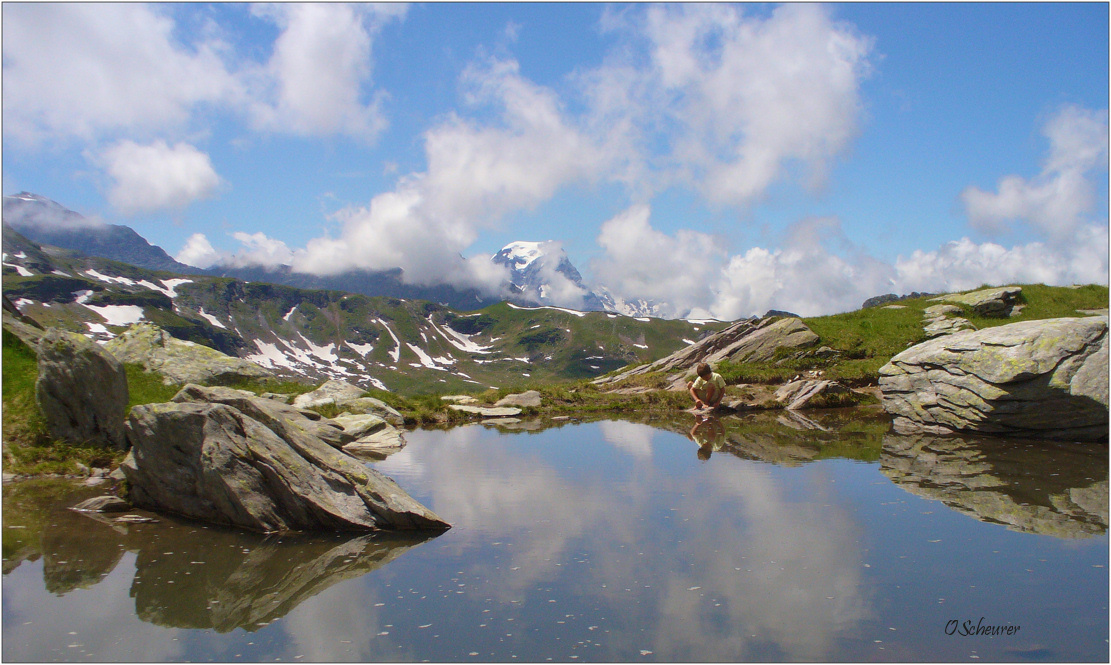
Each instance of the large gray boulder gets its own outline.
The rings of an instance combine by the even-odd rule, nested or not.
[[[339,406],[347,401],[361,397],[366,391],[359,387],[341,380],[330,380],[325,382],[315,390],[298,396],[293,400],[293,405],[299,408],[309,408],[332,404]]]
[[[172,402],[201,402],[226,404],[235,408],[273,430],[283,438],[302,433],[318,438],[334,448],[339,448],[358,438],[346,432],[343,425],[332,420],[322,418],[316,413],[304,411],[275,400],[259,397],[252,392],[217,386],[207,387],[188,383],[172,398]]]
[[[135,324],[123,333],[106,343],[105,348],[123,362],[140,364],[149,372],[157,372],[162,375],[164,384],[220,384],[272,376],[272,372],[248,360],[228,355],[206,346],[175,338],[158,326],[145,322]]]
[[[960,332],[924,342],[897,355],[879,371],[884,408],[895,417],[895,427],[901,431],[951,432],[959,430],[1065,440],[1106,440],[1108,436],[1108,381],[1107,316],[1026,321],[975,331]]]
[[[124,429],[124,422],[129,400],[126,374],[123,365],[109,353],[82,335],[51,328],[42,337],[38,345],[38,377],[36,383],[36,400],[46,420],[49,432],[54,438],[81,443],[92,443],[123,450],[127,444]]]
[[[270,406],[274,400],[242,398],[247,413],[227,403],[185,401],[135,406],[125,424],[132,451],[121,465],[130,487],[130,500],[135,506],[180,514],[195,519],[261,531],[348,531],[394,529],[446,529],[449,525],[402,490],[393,480],[364,465],[301,427],[309,420],[287,419]]]

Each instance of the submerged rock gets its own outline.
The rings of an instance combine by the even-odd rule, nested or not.
[[[1106,440],[1108,435],[1108,383],[1107,316],[1026,321],[981,330],[957,333],[918,344],[892,358],[879,372],[884,408],[895,417],[895,426],[901,431],[948,432],[958,430],[1034,436],[1040,438],[1086,440]]]
[[[82,335],[51,328],[42,337],[38,346],[38,375],[35,388],[36,400],[46,420],[48,430],[54,438],[80,443],[91,443],[123,450],[126,446],[124,423],[129,397],[126,374],[122,364],[112,355]]]
[[[162,374],[164,384],[220,384],[272,376],[270,371],[248,360],[228,355],[206,346],[175,338],[158,326],[146,322],[134,324],[122,334],[106,343],[105,348],[123,362],[141,364],[147,371]]]

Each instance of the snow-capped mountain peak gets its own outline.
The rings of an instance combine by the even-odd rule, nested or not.
[[[514,270],[524,270],[535,261],[546,254],[541,248],[541,246],[548,243],[521,241],[516,241],[507,245],[497,254],[492,258],[496,261],[501,258],[506,262],[512,262]]]

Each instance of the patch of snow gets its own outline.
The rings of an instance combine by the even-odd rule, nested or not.
[[[16,307],[18,309],[22,310],[22,308],[31,305],[35,304],[35,301],[24,298],[20,298],[13,303]]]
[[[318,346],[308,339],[303,334],[297,333],[301,339],[309,348],[309,352],[313,355],[327,363],[334,365],[338,359],[338,355],[335,344],[329,344],[325,346]]]
[[[103,282],[110,283],[118,283],[130,286],[135,286],[136,282],[124,277],[115,277],[103,274],[93,269],[87,269],[85,274]]]
[[[188,283],[193,283],[194,280],[181,278],[175,278],[173,279],[164,279],[160,280],[167,288],[163,291],[168,297],[173,298],[177,297],[176,287]]]
[[[450,344],[456,348],[464,352],[484,354],[490,352],[488,347],[481,346],[471,340],[469,336],[465,335],[454,330],[446,325],[441,328],[434,323],[430,317],[428,320],[433,329],[437,332]]]
[[[652,320],[648,317],[636,317],[635,320],[641,322],[649,322]]]
[[[446,371],[445,368],[438,366],[433,358],[428,355],[424,350],[417,346],[410,343],[405,344],[418,356],[420,363],[418,364],[411,364],[411,366],[416,367],[423,366],[432,369]]]
[[[283,367],[295,369],[295,365],[290,360],[275,344],[256,339],[254,342],[259,351],[259,353],[246,356],[245,359],[264,367],[272,369],[279,367]]]
[[[373,386],[381,390],[389,392],[389,390],[383,382],[377,378],[372,376],[368,376],[364,378],[369,381]]]
[[[646,349],[646,351],[649,347],[645,345],[635,344],[632,345],[637,348]]]
[[[63,271],[56,269],[52,271],[52,274],[54,274],[67,277],[71,277],[71,275]]]
[[[510,308],[525,311],[533,311],[546,309],[559,311],[575,315],[581,318],[582,317],[586,316],[587,312],[583,312],[575,310],[564,308],[550,306],[534,307],[521,307],[508,302],[506,303]]]
[[[26,259],[27,255],[22,251],[20,251],[20,252],[14,255],[15,258],[22,259]]]
[[[22,266],[10,263],[3,262],[3,266],[15,269],[20,276],[27,277],[34,276],[34,273],[27,269]]]
[[[395,364],[399,361],[401,349],[401,344],[398,338],[383,319],[377,319],[377,322],[383,326],[394,341],[395,347],[389,354]]]
[[[687,344],[690,345],[695,343],[694,341],[684,338],[682,338],[682,341]]]
[[[129,326],[142,320],[143,318],[143,307],[135,305],[110,305],[98,306],[82,304],[85,307],[95,312],[103,317],[108,325],[123,326]]]
[[[617,318],[618,316],[617,314],[609,313],[607,313],[607,317],[612,319],[613,318]]]
[[[77,293],[77,297],[75,299],[75,303],[84,305],[95,291],[89,290],[85,290]]]
[[[684,319],[689,323],[700,325],[704,325],[712,323],[716,323],[720,321],[713,319]]]
[[[297,308],[297,305],[295,305],[282,317],[284,321],[289,321],[289,319]]]
[[[199,308],[198,313],[201,317],[206,319],[208,321],[214,326],[224,329],[227,329],[226,326],[222,323],[214,316],[205,312],[203,308]]]
[[[113,335],[103,324],[89,322],[85,322],[91,332],[96,333],[108,335]]]
[[[343,342],[349,347],[358,353],[364,358],[372,351],[374,347],[373,344],[357,344],[347,341]]]

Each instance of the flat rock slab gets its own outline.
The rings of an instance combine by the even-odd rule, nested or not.
[[[507,417],[516,416],[522,413],[521,408],[511,407],[483,407],[468,405],[452,404],[447,407],[453,410],[480,416],[486,418]]]
[[[494,403],[495,407],[541,407],[541,395],[539,391],[531,390],[523,393],[515,394],[510,394]]]

